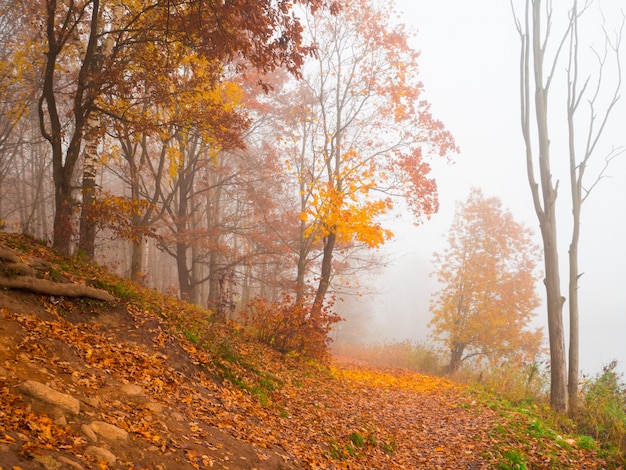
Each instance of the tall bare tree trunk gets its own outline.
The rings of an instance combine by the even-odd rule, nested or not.
[[[539,219],[543,242],[545,270],[545,283],[547,299],[549,340],[551,361],[551,405],[557,412],[565,412],[567,408],[567,390],[566,361],[562,308],[565,300],[561,293],[557,237],[556,204],[558,189],[558,183],[553,187],[552,180],[550,154],[550,142],[548,128],[548,86],[544,81],[544,46],[541,39],[541,0],[533,2],[533,66],[535,85],[535,109],[539,147],[539,166],[543,207],[543,211],[538,212]],[[536,184],[533,190],[537,191]]]
[[[581,231],[581,215],[582,205],[593,189],[604,176],[611,161],[624,152],[623,148],[615,147],[605,156],[604,167],[583,187],[583,183],[589,162],[596,150],[597,145],[604,133],[605,127],[620,96],[621,84],[620,44],[625,19],[612,39],[603,27],[605,38],[604,51],[598,51],[597,77],[593,87],[587,76],[579,89],[579,55],[578,18],[585,12],[586,4],[580,11],[575,0],[570,16],[569,59],[567,71],[568,94],[567,101],[567,110],[570,184],[572,209],[572,231],[569,249],[569,317],[570,325],[568,387],[568,411],[570,416],[574,417],[578,410],[579,365],[579,302],[578,298],[580,273],[578,255]],[[588,108],[588,113],[583,122],[587,127],[582,134],[585,138],[585,150],[579,153],[576,138],[581,121],[578,116],[579,106],[582,101]],[[612,94],[604,94],[606,100],[600,111],[598,104],[605,88],[606,69],[609,64],[609,54],[614,55],[613,59],[616,69],[611,78]],[[577,153],[583,155],[578,158]]]
[[[522,131],[525,143],[528,180],[532,195],[535,211],[539,221],[543,244],[545,275],[544,283],[546,289],[551,381],[550,392],[550,405],[556,412],[565,412],[567,408],[567,370],[562,309],[565,300],[561,294],[557,238],[556,205],[558,183],[553,186],[550,162],[550,143],[548,125],[548,98],[549,86],[553,76],[554,66],[548,69],[548,76],[544,77],[544,56],[546,39],[542,38],[541,21],[541,0],[527,0],[523,25],[518,21],[517,26],[522,42],[520,68],[520,87]],[[540,184],[535,181],[535,166],[531,133],[531,87],[534,83],[534,104],[537,138],[539,150],[538,160]],[[552,64],[556,63],[558,52]]]
[[[582,194],[582,178],[584,174],[586,161],[583,161],[579,168],[576,160],[575,139],[575,127],[574,118],[578,100],[576,88],[577,84],[578,63],[577,54],[577,21],[572,26],[572,35],[570,39],[570,61],[568,69],[568,133],[570,185],[572,208],[572,234],[569,249],[569,281],[568,286],[569,304],[569,357],[568,380],[568,414],[572,417],[576,415],[578,406],[579,358],[579,303],[578,298],[579,276],[578,251],[580,236],[580,227],[581,207],[583,199]],[[574,10],[572,18],[576,21],[578,11]]]
[[[580,209],[578,209],[578,214],[575,218],[572,236],[572,241],[569,248],[569,334],[569,359],[568,382],[568,412],[572,417],[577,413],[578,405],[579,360],[579,320],[578,281],[580,277],[578,263],[578,247],[580,232],[579,215],[580,217]]]
[[[544,248],[544,259],[545,275],[544,282],[546,290],[548,317],[548,330],[550,350],[550,371],[551,375],[550,402],[552,408],[558,412],[567,412],[567,375],[566,364],[565,341],[562,310],[565,299],[561,294],[556,231],[556,219],[552,213],[540,223]]]

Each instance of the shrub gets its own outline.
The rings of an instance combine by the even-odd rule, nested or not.
[[[542,402],[546,400],[549,387],[549,377],[546,365],[538,361],[527,363],[517,360],[504,361],[499,364],[491,364],[487,367],[473,372],[474,378],[468,382],[480,384],[489,390],[503,395],[513,402],[529,401]]]
[[[328,347],[331,341],[329,335],[333,324],[342,319],[327,306],[319,315],[311,316],[308,306],[294,303],[286,294],[280,302],[271,302],[263,298],[253,300],[246,312],[242,315],[245,323],[259,340],[273,348],[283,353],[297,352],[313,359],[325,359],[328,355]]]
[[[622,454],[626,453],[626,387],[623,382],[622,375],[616,371],[618,361],[613,361],[606,366],[599,375],[585,383],[582,388],[579,413],[577,419],[582,431],[592,436],[597,440],[611,444],[620,450]]]

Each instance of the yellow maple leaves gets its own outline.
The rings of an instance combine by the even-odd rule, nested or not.
[[[356,240],[372,248],[378,247],[394,235],[391,231],[382,227],[376,220],[394,207],[390,198],[379,198],[372,195],[376,185],[375,178],[381,178],[375,172],[375,168],[368,168],[360,155],[353,148],[343,154],[340,167],[332,173],[332,181],[313,180],[308,183],[310,202],[301,213],[301,220],[311,222],[305,232],[305,236],[321,239],[331,233],[335,234],[339,241],[346,243]]]

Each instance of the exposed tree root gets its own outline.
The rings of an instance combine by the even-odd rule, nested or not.
[[[48,295],[72,297],[87,297],[99,300],[108,301],[112,301],[116,299],[106,291],[78,284],[57,283],[52,281],[26,276],[19,276],[14,278],[0,277],[0,288],[19,289],[23,289],[40,294]]]

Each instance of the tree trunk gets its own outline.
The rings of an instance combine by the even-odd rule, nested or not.
[[[53,171],[56,176],[54,179],[55,189],[55,211],[53,229],[54,234],[52,248],[65,255],[71,254],[71,245],[73,233],[72,215],[73,209],[73,205],[72,192],[70,183],[66,181],[65,175],[59,175],[60,171]]]
[[[189,195],[191,192],[193,177],[188,168],[180,169],[178,185],[178,205],[174,222],[177,240],[176,245],[176,260],[180,294],[182,299],[187,301],[191,301],[192,293],[192,282],[191,271],[188,267],[187,257],[188,257],[189,244],[187,240],[188,235],[189,217]]]
[[[216,313],[219,313],[220,285],[219,279],[220,275],[220,272],[218,264],[218,260],[219,256],[216,250],[211,250],[209,257],[209,291],[207,299],[207,308],[215,309]]]
[[[176,261],[180,295],[183,300],[190,300],[191,296],[191,281],[187,264],[187,255],[188,247],[186,243],[178,242],[176,245]]]
[[[36,165],[38,169],[37,178],[37,192],[36,190],[37,197],[35,202],[36,206],[33,210],[36,215],[34,216],[37,222],[35,230],[37,238],[41,239],[45,239],[47,230],[46,229],[47,225],[45,220],[46,214],[45,208],[46,204],[46,197],[44,183],[46,180],[46,166],[43,160],[39,156]]]
[[[578,406],[579,359],[579,313],[578,290],[578,280],[580,276],[578,270],[578,244],[579,224],[574,223],[574,236],[569,251],[569,261],[570,265],[569,274],[569,334],[569,360],[568,383],[568,413],[572,418],[577,414]]]
[[[456,373],[460,367],[463,354],[465,348],[465,344],[456,344],[451,347],[450,353],[450,359],[449,363],[446,367],[446,375],[452,375]]]
[[[191,246],[191,257],[190,280],[190,285],[191,287],[189,301],[196,305],[201,305],[202,301],[201,290],[202,266],[199,262],[200,252],[196,241]]]
[[[540,31],[540,7],[541,2],[537,1],[534,5],[533,18],[533,49],[535,84],[535,109],[539,149],[539,164],[543,210],[538,215],[543,242],[545,273],[544,283],[546,288],[551,380],[550,400],[551,406],[556,412],[567,412],[567,377],[564,333],[562,307],[565,300],[561,294],[557,237],[556,209],[557,187],[553,187],[550,162],[550,142],[548,128],[547,90],[544,85],[543,69],[544,63]]]
[[[301,249],[299,255],[297,265],[296,290],[296,298],[295,300],[297,305],[303,305],[304,301],[306,285],[305,287],[305,281],[307,262],[308,262],[306,253],[304,253],[305,250]]]
[[[133,281],[144,285],[146,279],[144,272],[144,262],[146,254],[146,238],[143,233],[143,225],[149,222],[152,208],[148,207],[145,213],[141,215],[134,211],[131,217],[133,229],[136,231],[135,238],[131,238],[132,248],[129,278]],[[124,152],[124,157],[128,163],[128,167],[131,197],[132,202],[139,206],[142,200],[140,189],[140,179],[138,166],[135,160],[135,154],[132,146],[120,138]],[[160,182],[155,180],[155,188],[159,186]]]
[[[548,330],[550,350],[550,371],[551,375],[550,404],[555,411],[563,413],[567,411],[567,380],[566,359],[562,308],[565,300],[561,295],[556,231],[554,208],[548,220],[541,223],[541,228],[544,247],[544,255],[545,277],[544,282],[546,289],[548,317]]]
[[[88,259],[94,259],[95,255],[96,222],[97,218],[96,197],[96,164],[98,156],[97,153],[97,139],[96,134],[98,126],[98,120],[91,114],[86,127],[86,141],[84,152],[84,166],[81,193],[82,191],[82,205],[79,232],[79,242],[78,247]]]
[[[66,255],[70,253],[72,226],[71,221],[72,207],[71,188],[66,169],[63,164],[62,127],[57,105],[54,87],[56,64],[61,48],[57,41],[55,29],[56,2],[52,1],[48,6],[48,11],[46,27],[47,50],[46,55],[46,63],[43,75],[42,93],[38,105],[39,122],[42,135],[51,145],[53,168],[53,179],[55,190],[55,209],[53,231],[53,248]]]
[[[23,179],[19,179],[16,183],[17,188],[16,192],[17,196],[22,203],[18,206],[19,219],[20,223],[19,223],[21,232],[25,233],[29,233],[27,222],[28,218],[27,214],[28,200],[28,187],[27,180]],[[27,161],[26,152],[19,152],[19,161],[20,171],[27,174]]]
[[[95,96],[91,74],[95,71],[95,53],[98,37],[99,0],[91,0],[91,18],[89,23],[88,40],[76,82],[74,94],[71,98],[72,103],[71,116],[73,123],[73,129],[63,160],[64,148],[62,141],[64,132],[57,100],[57,89],[55,91],[56,65],[66,44],[61,36],[73,34],[76,24],[69,22],[62,25],[57,24],[57,0],[48,0],[46,7],[46,61],[43,74],[42,93],[38,104],[39,122],[42,136],[50,143],[52,150],[53,179],[55,187],[55,211],[53,248],[66,255],[70,254],[73,230],[72,217],[73,206],[72,193],[72,179],[75,166],[79,158],[85,125],[93,106]],[[83,14],[75,10],[73,4],[69,7],[73,10],[73,14]]]
[[[556,213],[557,185],[553,186],[550,162],[550,142],[548,128],[548,88],[554,68],[548,65],[548,78],[544,77],[544,44],[542,36],[541,23],[542,6],[540,0],[533,1],[527,0],[524,24],[517,24],[522,44],[520,66],[520,88],[522,129],[526,150],[527,175],[535,209],[539,222],[543,244],[545,275],[544,284],[546,289],[551,382],[550,387],[550,405],[556,412],[565,412],[567,408],[567,370],[562,310],[564,299],[561,294],[558,255]],[[534,140],[531,136],[531,90],[533,86],[537,139],[539,148],[538,163],[540,178],[540,185],[535,179],[535,164],[533,152]]]
[[[580,223],[583,198],[582,191],[582,180],[585,170],[586,159],[579,164],[576,160],[574,115],[576,106],[572,101],[576,98],[571,96],[568,105],[568,122],[570,185],[572,208],[572,235],[569,248],[569,283],[568,287],[569,299],[569,358],[568,381],[568,413],[571,418],[577,414],[578,404],[579,360],[579,314],[578,283],[579,279],[578,252],[580,236]],[[577,62],[573,65],[577,67]]]
[[[305,283],[307,271],[307,268],[309,261],[308,257],[311,249],[311,243],[313,239],[312,235],[306,236],[307,224],[305,220],[301,220],[299,230],[299,246],[297,264],[296,287],[296,305],[303,305],[306,293],[306,287]],[[305,194],[307,189],[304,181],[301,177],[300,182],[300,192],[301,196],[300,205],[300,210],[303,214],[306,211],[307,201]],[[304,162],[304,142],[303,147],[301,161]]]
[[[576,160],[575,141],[575,130],[574,117],[576,106],[572,88],[575,84],[575,80],[569,79],[570,85],[568,92],[568,133],[569,155],[570,187],[572,207],[572,235],[569,248],[569,282],[568,286],[569,302],[569,363],[567,388],[568,392],[568,413],[571,418],[577,414],[578,404],[579,357],[579,313],[578,290],[579,271],[578,262],[578,251],[580,235],[580,223],[582,199],[582,179],[585,169],[585,161],[578,164]],[[578,67],[577,58],[575,60],[574,66]],[[577,27],[574,23],[574,33]]]
[[[144,241],[143,237],[140,237],[139,240],[132,240],[132,247],[130,269],[130,274],[129,278],[133,281],[144,285],[145,280],[145,276],[143,274],[143,264],[145,251],[144,248]]]
[[[336,234],[331,232],[324,239],[324,246],[320,278],[315,298],[311,310],[311,316],[316,317],[320,315],[323,307],[325,297],[329,288],[332,271],[332,259],[336,238]]]
[[[251,299],[252,279],[252,269],[250,264],[244,264],[244,273],[241,285],[241,309],[245,309],[249,304]]]

